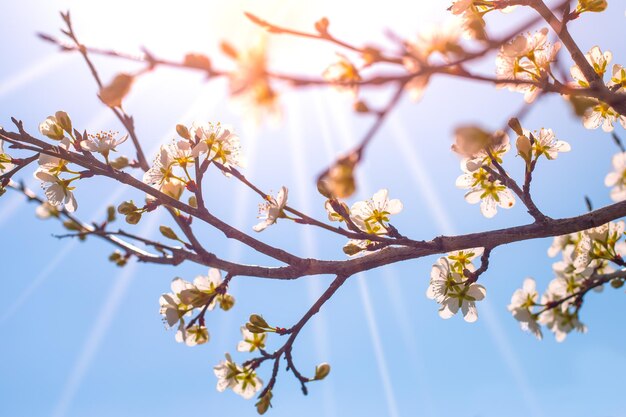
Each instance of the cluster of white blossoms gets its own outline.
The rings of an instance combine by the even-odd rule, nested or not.
[[[601,126],[605,132],[613,131],[616,120],[626,129],[626,117],[622,116],[608,104],[594,98],[588,98],[593,103],[584,110],[583,119],[583,124],[586,129],[596,129]],[[585,56],[597,75],[603,80],[609,64],[613,56],[610,51],[602,52],[598,46],[594,46]],[[621,93],[626,92],[626,69],[618,64],[614,64],[612,70],[612,75],[606,85],[611,91]],[[574,64],[570,71],[575,86],[585,88],[589,88],[590,84],[578,66]]]
[[[327,200],[325,207],[327,211],[329,220],[334,221],[346,221],[346,215],[351,223],[355,226],[362,232],[373,235],[382,236],[388,235],[390,231],[389,219],[391,215],[397,214],[403,209],[403,205],[399,199],[388,199],[388,189],[381,189],[375,193],[370,200],[356,202],[348,209],[346,204],[337,200]],[[369,250],[369,246],[374,243],[368,239],[351,239],[344,247],[344,252],[349,255],[354,255]],[[334,206],[335,204],[337,209],[341,208],[341,213],[336,210]]]
[[[472,205],[480,202],[481,213],[488,218],[495,216],[498,206],[507,209],[515,205],[514,193],[507,187],[501,177],[503,157],[511,148],[508,135],[502,131],[490,133],[476,126],[463,126],[455,129],[455,142],[452,146],[452,150],[462,156],[461,169],[464,173],[456,179],[456,187],[468,190],[465,195],[465,200]],[[555,160],[560,152],[567,152],[572,149],[567,142],[557,139],[554,133],[551,129],[542,128],[538,131],[531,131],[520,126],[518,119],[511,119],[510,124],[517,135],[516,146],[518,154],[525,161],[527,171],[534,169],[534,165],[542,156],[549,160]]]
[[[222,165],[224,175],[229,175],[227,170],[231,167],[239,167],[243,165],[239,137],[234,133],[232,128],[219,124],[194,122],[189,130],[181,125],[177,125],[177,131],[182,138],[161,146],[153,164],[143,177],[143,182],[152,186],[173,198],[179,199],[185,188],[195,183],[190,173],[190,169],[197,159],[201,164],[208,164],[216,162]]]
[[[560,43],[551,44],[547,40],[548,28],[543,28],[533,34],[521,34],[502,46],[496,58],[496,75],[498,79],[517,81],[508,83],[504,82],[499,87],[506,87],[510,90],[523,93],[525,101],[529,103],[535,99],[540,90],[541,83],[546,82],[550,71],[550,65],[555,59],[556,55],[560,48]]]
[[[495,178],[486,168],[494,169],[492,157],[501,164],[503,155],[510,150],[509,137],[501,131],[490,134],[479,128],[471,126],[458,128],[455,132],[455,143],[452,150],[465,156],[461,163],[461,168],[464,173],[456,179],[456,187],[468,190],[465,195],[465,200],[472,205],[480,202],[480,210],[485,217],[491,218],[497,214],[497,206],[507,209],[512,208],[515,204],[515,198],[513,192],[504,185],[500,180]]]
[[[106,163],[114,167],[119,166],[112,162],[127,161],[124,156],[115,161],[109,162],[109,154],[118,150],[115,148],[127,140],[127,135],[118,138],[117,133],[112,131],[81,135],[73,128],[71,120],[67,113],[58,110],[54,116],[47,117],[39,126],[39,133],[59,143],[55,147],[60,151],[71,152],[72,147],[78,151],[85,152],[99,153],[103,156]],[[77,204],[73,191],[75,187],[71,183],[91,175],[74,171],[68,168],[69,162],[61,158],[41,152],[38,161],[39,166],[34,174],[35,178],[41,181],[41,185],[48,200],[48,203],[56,208],[64,207],[69,213],[76,210]],[[74,176],[66,177],[62,174],[71,174]]]
[[[626,243],[620,240],[624,233],[624,223],[621,221],[608,223],[598,227],[567,235],[556,237],[547,252],[551,258],[562,252],[562,260],[553,264],[553,270],[556,276],[549,284],[544,294],[540,298],[533,278],[526,278],[521,289],[515,290],[508,308],[523,330],[533,333],[538,339],[542,338],[541,324],[554,333],[556,340],[561,343],[570,331],[586,332],[586,326],[580,322],[579,315],[582,297],[589,290],[601,291],[602,287],[596,277],[600,274],[607,274],[614,271],[610,263],[613,262],[619,265],[623,262],[622,258],[626,253]],[[616,282],[619,286],[622,281],[618,278]]]
[[[160,308],[160,313],[169,328],[177,326],[177,332],[175,337],[178,342],[183,342],[188,346],[203,344],[209,341],[209,333],[204,324],[204,318],[202,309],[213,310],[216,305],[227,312],[234,304],[235,300],[233,296],[219,289],[222,280],[220,271],[214,268],[210,268],[207,276],[197,276],[192,283],[176,277],[171,284],[172,292],[164,294],[159,298]],[[186,324],[185,317],[189,317],[195,312],[200,314],[192,326]]]
[[[439,309],[439,316],[444,319],[448,319],[455,315],[460,309],[466,322],[475,322],[478,318],[476,302],[484,299],[486,295],[486,290],[483,286],[472,281],[467,276],[477,270],[472,261],[483,254],[483,247],[452,252],[445,257],[440,257],[433,266],[431,271],[430,284],[425,295],[442,306]]]

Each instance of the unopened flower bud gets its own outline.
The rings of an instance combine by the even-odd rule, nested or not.
[[[179,239],[175,232],[170,228],[166,226],[161,225],[159,228],[160,233],[165,237],[174,240],[179,240]]]
[[[260,334],[261,333],[265,333],[266,331],[266,329],[256,326],[250,323],[246,323],[245,328],[252,333]]]
[[[129,162],[128,158],[124,156],[121,156],[109,162],[109,165],[115,169],[120,170],[125,168],[129,166]]]
[[[614,288],[617,289],[621,288],[624,284],[624,280],[619,278],[616,278],[610,281],[610,285]]]
[[[176,127],[176,131],[178,134],[180,136],[185,139],[190,139],[190,135],[189,131],[187,127],[181,124],[177,124]]]
[[[262,396],[259,400],[255,405],[256,405],[257,412],[261,415],[263,415],[268,410],[271,405],[271,400],[273,395],[271,390],[268,390],[266,394]]]
[[[108,206],[107,209],[107,223],[111,223],[111,222],[115,221],[116,217],[116,211],[114,206]]]
[[[50,116],[39,125],[39,129],[40,133],[46,136],[51,139],[56,140],[62,140],[64,137],[64,130],[58,122],[55,116]]]
[[[328,30],[329,25],[329,21],[327,17],[323,17],[315,23],[315,29],[321,34],[326,34]]]
[[[59,126],[66,132],[71,134],[72,132],[72,124],[71,120],[69,116],[66,112],[62,111],[58,111],[55,113],[55,117]]]
[[[314,380],[321,380],[325,378],[330,372],[331,368],[329,364],[327,363],[322,363],[316,367],[315,372]]]
[[[530,140],[527,136],[519,135],[516,141],[516,147],[519,155],[525,160],[527,164],[530,164],[532,155],[532,148]]]
[[[256,314],[252,314],[249,319],[250,323],[258,327],[265,328],[270,328],[270,327],[266,321],[260,315]]]
[[[518,135],[523,135],[523,130],[521,125],[518,119],[514,117],[509,120],[508,124],[511,129]]]
[[[207,71],[210,71],[212,67],[210,58],[204,54],[194,53],[189,53],[185,55],[183,62],[185,66],[194,68],[203,69]]]
[[[133,202],[134,201],[128,201],[120,204],[117,209],[118,213],[125,215],[129,214],[136,211],[138,209],[137,208]]]
[[[125,218],[126,222],[130,224],[136,224],[141,220],[142,214],[138,212],[133,212],[128,214],[127,214]]]
[[[452,146],[453,151],[465,157],[471,157],[482,151],[491,147],[495,147],[503,143],[507,137],[505,133],[501,131],[490,133],[476,126],[463,126],[455,129],[455,142]]]
[[[601,12],[606,9],[608,5],[607,0],[579,0],[576,9],[576,13],[591,12]]]

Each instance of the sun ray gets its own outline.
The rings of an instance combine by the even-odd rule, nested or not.
[[[0,226],[2,226],[5,222],[9,220],[14,213],[27,202],[24,196],[18,193],[16,193],[10,196],[3,197],[2,203],[0,207]],[[32,189],[37,185],[38,181],[31,177],[25,184],[27,188]]]
[[[424,359],[424,352],[417,339],[414,321],[410,320],[410,314],[405,301],[399,282],[399,276],[393,265],[390,265],[382,270],[383,279],[392,301],[390,305],[394,315],[395,321],[400,329],[400,334],[406,349],[409,354],[408,361],[415,370],[414,378],[419,391],[420,401],[427,416],[434,416],[438,415],[435,404],[433,400],[433,395],[426,368]]]
[[[135,275],[138,263],[133,261],[118,273],[87,337],[64,385],[53,412],[53,417],[62,417],[66,415],[78,391],[87,371],[96,355],[100,345],[113,320],[118,309],[122,302]],[[146,237],[155,227],[164,212],[159,211],[144,221],[138,234]]]
[[[363,274],[357,274],[356,278],[358,282],[359,288],[360,299],[365,311],[368,328],[372,342],[376,361],[386,399],[388,415],[395,417],[399,416],[397,404],[384,351],[373,308],[366,279]],[[322,135],[327,149],[332,149],[332,141],[331,137],[338,137],[344,148],[349,147],[348,138],[352,137],[350,130],[345,118],[341,118],[345,111],[337,106],[331,113],[334,119],[334,124],[340,131],[338,135],[331,136],[331,132],[329,124],[326,118],[327,113],[324,111],[321,100],[319,98],[316,102],[318,110]],[[363,178],[361,180],[362,188],[367,188],[364,184]],[[334,103],[334,101],[328,99],[324,101]]]
[[[359,288],[360,296],[366,314],[366,318],[373,345],[377,365],[379,369],[388,409],[388,415],[392,417],[398,417],[399,415],[396,401],[388,367],[375,315],[370,296],[368,286],[364,274],[360,273],[356,275]]]
[[[69,58],[68,54],[57,54],[55,53],[44,58],[26,69],[21,69],[15,73],[0,81],[0,98],[1,98],[27,85],[44,76],[50,72],[68,62]]]
[[[427,207],[442,233],[449,235],[453,233],[453,225],[437,192],[430,177],[423,168],[424,164],[415,148],[415,146],[411,141],[396,114],[391,113],[388,122],[392,133],[392,137],[397,145],[399,154],[405,159],[405,165],[411,174],[411,177],[414,181],[420,192],[420,196],[424,197],[427,203]]]
[[[297,193],[297,205],[302,208],[305,213],[312,213],[313,205],[310,199],[310,194],[302,191],[309,189],[312,181],[303,175],[308,172],[304,146],[304,138],[302,132],[300,96],[292,96],[288,106],[290,112],[288,120],[288,141],[292,158],[292,167],[298,187],[301,192]],[[315,335],[314,340],[318,362],[331,361],[331,352],[327,324],[324,315],[319,315],[312,321],[312,328]],[[318,247],[312,227],[301,228],[300,241],[306,257],[318,258]],[[323,390],[325,415],[330,416],[337,415],[332,383],[328,381]],[[309,303],[314,303],[324,290],[319,279],[306,279]],[[328,154],[326,159],[331,159],[332,155]]]
[[[46,280],[57,267],[72,251],[78,242],[77,240],[73,239],[65,244],[50,261],[39,273],[31,283],[16,297],[14,301],[0,317],[0,325],[1,325],[8,321],[32,295]]]

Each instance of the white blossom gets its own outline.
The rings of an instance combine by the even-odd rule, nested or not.
[[[540,128],[539,132],[533,133],[534,141],[532,149],[536,159],[543,154],[547,159],[552,160],[557,158],[559,152],[569,152],[571,149],[570,145],[566,142],[561,140],[557,140],[555,135],[551,129]],[[525,129],[524,130],[524,136],[530,137],[531,132]]]
[[[259,232],[265,230],[267,227],[276,223],[277,219],[284,216],[284,208],[286,207],[288,195],[288,189],[283,186],[275,198],[268,195],[266,203],[260,206],[260,214],[259,218],[264,219],[252,228],[254,231]]]
[[[214,369],[214,373],[218,379],[217,386],[217,391],[222,392],[229,388],[245,399],[250,399],[262,388],[263,384],[262,380],[257,376],[255,371],[249,367],[242,367],[233,362],[230,355],[226,353],[226,360],[220,362]]]
[[[508,306],[508,310],[512,313],[513,317],[520,322],[521,330],[529,331],[535,335],[538,339],[542,340],[542,333],[536,317],[532,313],[531,308],[537,304],[538,296],[535,280],[531,278],[525,278],[522,288],[515,291]]]
[[[74,212],[77,207],[77,203],[73,193],[74,187],[70,185],[71,180],[64,180],[56,176],[44,171],[39,171],[35,173],[36,178],[42,182],[41,185],[50,204],[56,207],[64,206],[68,212]]]
[[[371,200],[365,201],[361,201],[354,203],[350,209],[350,218],[360,229],[367,233],[374,234],[383,234],[387,233],[388,224],[389,220],[389,216],[399,213],[404,207],[399,199],[388,200],[388,189],[382,189],[375,193]]]
[[[164,321],[167,323],[168,327],[172,327],[179,323],[184,326],[183,317],[191,314],[191,307],[181,301],[180,296],[183,291],[195,288],[193,284],[180,278],[175,278],[171,284],[171,293],[162,294],[159,300],[160,306],[160,314],[164,316]]]
[[[626,129],[626,117],[616,112],[609,104],[592,99],[596,104],[586,109],[583,115],[583,124],[586,129],[596,129],[601,126],[604,132],[610,132],[614,130],[614,125],[617,120]]]
[[[357,96],[359,89],[359,83],[361,79],[358,68],[345,56],[341,54],[337,54],[339,59],[334,63],[328,66],[323,72],[322,77],[327,81],[333,84],[338,91],[348,92],[353,96]]]
[[[432,299],[441,304],[439,311],[439,316],[444,319],[448,319],[455,315],[460,308],[466,322],[475,322],[478,318],[476,306],[476,301],[483,300],[486,294],[486,289],[481,285],[474,283],[467,284],[464,280],[461,274],[453,271],[450,267],[449,261],[445,258],[440,258],[431,270],[431,280],[426,294],[428,298]]]
[[[129,135],[125,135],[120,138],[116,138],[117,133],[112,131],[106,132],[102,131],[95,134],[89,134],[87,140],[81,142],[81,147],[91,152],[96,152],[101,154],[108,163],[108,157],[110,153],[116,151],[116,147],[126,141]]]
[[[608,66],[612,59],[612,53],[609,51],[602,52],[598,46],[594,46],[589,52],[584,55],[587,61],[593,68],[596,74],[602,79]],[[589,82],[586,78],[583,73],[577,65],[571,66],[570,72],[577,85],[586,88],[590,86]]]
[[[190,130],[191,137],[198,142],[193,148],[192,154],[197,157],[205,153],[207,160],[212,160],[222,164],[226,169],[231,166],[240,167],[243,165],[243,159],[241,153],[240,139],[234,132],[233,128],[229,126],[219,124],[194,122]],[[230,174],[222,172],[226,175]]]
[[[184,342],[187,346],[192,347],[198,345],[203,344],[208,342],[210,338],[209,333],[206,327],[201,325],[195,324],[188,328],[179,328],[175,336],[175,340],[180,343]]]
[[[243,340],[239,342],[237,346],[237,350],[241,352],[253,352],[258,349],[265,349],[265,342],[267,335],[266,333],[253,333],[248,330],[245,326],[242,326],[240,330],[241,330]]]
[[[480,202],[481,213],[487,218],[493,218],[497,212],[497,206],[507,209],[512,208],[515,204],[515,198],[513,192],[506,187],[498,180],[491,180],[488,172],[485,169],[481,168],[472,172],[466,169],[466,173],[458,177],[455,184],[459,188],[470,189],[465,195],[465,200],[472,205]]]

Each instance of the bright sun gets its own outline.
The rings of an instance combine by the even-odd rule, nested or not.
[[[85,44],[131,52],[145,46],[158,55],[176,59],[191,51],[215,54],[221,40],[226,39],[236,45],[245,46],[264,32],[244,17],[243,12],[248,11],[276,24],[303,30],[313,30],[313,22],[324,16],[330,18],[332,27],[339,34],[349,34],[352,39],[378,39],[385,42],[384,30],[389,29],[398,34],[412,37],[420,26],[432,21],[435,11],[441,17],[446,8],[441,5],[436,6],[430,2],[420,5],[420,15],[400,12],[407,7],[406,3],[398,0],[387,1],[384,7],[353,0],[332,1],[328,0],[319,0],[315,2],[298,0],[230,0],[226,2],[199,0],[182,0],[178,2],[155,0],[88,2],[80,0],[66,0],[59,8],[71,11],[76,29]],[[287,38],[272,39],[272,57],[289,56],[292,61],[298,61],[304,67],[322,59],[327,60],[332,48],[322,45],[307,45],[306,53],[302,51],[301,39],[296,48]],[[392,27],[384,27],[382,22],[394,22]],[[376,13],[364,12],[375,6]],[[297,60],[292,59],[294,54],[298,55]]]

